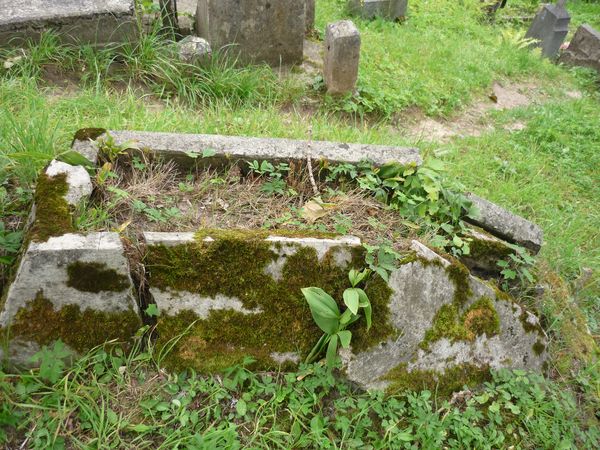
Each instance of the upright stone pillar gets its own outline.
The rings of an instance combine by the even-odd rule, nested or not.
[[[324,79],[329,93],[334,94],[341,94],[352,92],[355,87],[358,75],[361,39],[360,34],[353,22],[349,20],[343,20],[329,24],[326,29],[325,46],[324,71]]]
[[[525,37],[537,40],[536,46],[541,48],[543,57],[552,58],[556,58],[568,32],[568,28],[570,21],[570,16],[565,7],[566,0],[558,0],[557,5],[545,4],[535,17]]]

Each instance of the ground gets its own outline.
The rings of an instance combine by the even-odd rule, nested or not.
[[[206,379],[169,375],[155,368],[161,355],[138,352],[126,357],[111,349],[95,351],[66,372],[58,361],[62,349],[54,348],[41,355],[43,369],[29,374],[0,374],[0,442],[6,441],[9,448],[51,448],[111,445],[129,448],[237,446],[270,447],[360,446],[368,442],[376,448],[402,447],[418,442],[423,448],[445,447],[592,448],[599,439],[598,422],[600,379],[594,354],[600,333],[599,238],[600,97],[598,76],[587,70],[563,68],[541,58],[522,41],[528,19],[539,6],[536,0],[514,0],[490,25],[478,15],[479,1],[413,0],[405,23],[356,21],[363,38],[357,95],[340,99],[325,96],[318,76],[306,87],[288,69],[236,68],[221,62],[198,76],[170,63],[168,47],[156,36],[147,37],[136,47],[97,52],[89,48],[64,49],[50,35],[41,45],[25,50],[2,51],[0,58],[0,211],[4,219],[0,243],[7,263],[15,254],[38,170],[54,155],[66,152],[76,129],[87,127],[269,136],[417,146],[425,156],[443,159],[449,176],[460,181],[469,189],[541,225],[546,239],[536,266],[539,296],[527,299],[541,312],[553,355],[546,380],[524,373],[493,373],[493,380],[480,390],[465,391],[448,402],[433,392],[404,393],[385,399],[356,391],[339,380],[336,384],[319,366],[310,366],[295,374],[254,374],[238,368],[226,376]],[[592,1],[574,0],[567,5],[573,16],[570,37],[578,24],[587,22],[600,29],[600,3]],[[321,35],[326,23],[345,17],[342,0],[317,0],[317,29]],[[3,266],[4,280],[10,272]]]

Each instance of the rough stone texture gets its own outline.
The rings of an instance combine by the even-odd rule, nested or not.
[[[516,244],[521,245],[531,250],[534,254],[538,253],[543,243],[543,232],[539,226],[521,217],[514,214],[495,204],[473,194],[469,193],[467,196],[473,203],[480,213],[477,219],[466,218],[465,220],[482,228],[492,234],[500,238]]]
[[[418,242],[413,241],[413,249],[419,257],[438,264],[427,264],[418,259],[403,265],[391,274],[389,284],[394,292],[390,301],[394,325],[402,334],[396,339],[391,339],[375,348],[365,352],[350,356],[346,360],[348,378],[370,389],[387,389],[392,381],[385,378],[394,369],[404,363],[408,372],[423,371],[436,371],[442,379],[445,370],[466,364],[484,368],[522,368],[541,371],[546,355],[545,349],[537,354],[533,349],[538,342],[545,346],[548,339],[537,331],[526,331],[522,322],[522,316],[534,328],[538,322],[537,318],[509,300],[498,298],[494,289],[475,277],[469,277],[469,286],[472,292],[464,309],[481,297],[491,298],[500,319],[500,333],[494,336],[480,335],[473,341],[453,341],[443,338],[431,343],[428,350],[423,350],[420,346],[440,307],[452,303],[456,288],[445,269],[450,266],[450,262],[442,258]]]
[[[559,0],[556,5],[549,4],[543,5],[542,9],[537,13],[525,37],[537,40],[536,46],[541,48],[543,57],[554,58],[558,56],[558,52],[566,37],[570,20],[570,16],[564,6],[565,0]]]
[[[188,36],[177,43],[178,49],[178,54],[181,61],[190,64],[204,64],[210,61],[212,51],[209,42],[202,38],[195,36]]]
[[[199,0],[196,15],[196,30],[198,35],[208,40],[215,52],[227,46],[227,50],[238,56],[241,62],[248,63],[265,62],[272,65],[289,64],[301,64],[303,55],[303,40],[306,26],[305,15],[305,0]]]
[[[594,69],[600,74],[600,32],[596,30],[586,23],[578,28],[567,49],[560,55],[559,62],[574,66],[588,67]]]
[[[313,31],[315,24],[316,2],[316,0],[305,0],[305,13],[306,33],[309,33]]]
[[[15,278],[9,287],[0,315],[0,329],[9,330],[18,312],[22,309],[27,309],[30,303],[39,294],[50,301],[57,312],[67,305],[77,305],[81,311],[90,310],[111,313],[138,313],[137,303],[133,296],[133,289],[128,265],[118,233],[88,233],[87,235],[77,234],[68,234],[58,237],[52,237],[45,243],[30,242],[19,264]],[[68,266],[75,262],[88,263],[97,263],[126,280],[123,290],[117,291],[102,290],[102,280],[98,280],[100,290],[96,292],[82,291],[69,286]],[[36,342],[21,339],[16,331],[9,332],[10,340],[8,351],[8,357],[11,363],[17,365],[27,364],[28,360],[40,348]],[[70,330],[67,323],[62,332],[80,333],[84,334],[86,330]],[[93,345],[100,344],[113,337],[108,335],[105,339],[101,339]]]
[[[408,4],[408,0],[348,0],[348,8],[351,13],[355,15],[358,15],[366,19],[372,19],[376,17],[380,17],[392,20],[399,20],[406,17]]]
[[[510,254],[515,253],[514,249],[506,242],[490,234],[479,228],[471,228],[466,231],[466,237],[471,239],[470,246],[470,254],[461,256],[460,261],[467,266],[472,273],[480,277],[486,278],[498,276],[503,269],[496,263],[501,260],[508,260]]]
[[[352,21],[348,20],[343,20],[328,25],[326,29],[324,67],[324,79],[328,92],[332,94],[343,94],[354,91],[358,75],[361,42],[360,33]]]
[[[134,0],[0,0],[0,45],[21,45],[25,39],[38,40],[43,31],[50,29],[56,30],[63,41],[97,44],[134,40],[137,36],[137,27],[134,8]]]
[[[80,166],[73,166],[63,162],[52,160],[46,170],[46,174],[51,177],[61,174],[66,174],[66,181],[68,185],[68,191],[65,198],[70,205],[76,206],[82,199],[87,198],[91,195],[93,188],[90,176],[86,170],[86,169]]]
[[[367,158],[377,166],[393,161],[408,165],[413,164],[420,165],[422,161],[418,149],[386,146],[318,141],[311,142],[299,140],[213,135],[204,135],[131,131],[108,131],[116,146],[134,142],[138,148],[153,151],[167,160],[172,160],[183,168],[189,168],[196,164],[217,167],[225,161],[238,161],[267,160],[277,162],[288,162],[292,160],[304,160],[309,153],[314,160],[327,160],[331,162],[341,162],[356,163]],[[213,157],[201,158],[204,150],[212,150],[217,153]],[[196,158],[189,156],[197,154]]]

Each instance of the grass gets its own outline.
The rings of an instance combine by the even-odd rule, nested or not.
[[[340,380],[334,381],[314,365],[300,374],[253,374],[239,367],[223,378],[181,377],[160,372],[147,352],[125,356],[99,350],[79,360],[73,368],[0,375],[0,443],[7,432],[11,443],[37,448],[61,448],[60,442],[76,447],[122,446],[132,448],[205,448],[217,446],[276,447],[360,447],[364,442],[383,449],[419,443],[424,447],[465,447],[584,448],[598,440],[597,412],[600,395],[600,377],[586,323],[597,341],[600,330],[598,175],[600,142],[598,78],[589,71],[556,66],[523,47],[524,24],[501,17],[535,13],[538,1],[512,0],[493,26],[481,20],[479,1],[411,0],[408,21],[403,24],[356,20],[363,37],[358,96],[334,99],[325,96],[318,84],[305,86],[293,75],[261,67],[241,68],[218,56],[207,69],[199,69],[172,61],[172,47],[155,34],[146,35],[139,45],[97,50],[87,47],[63,48],[52,35],[25,50],[1,50],[0,59],[14,66],[0,69],[0,210],[6,230],[21,230],[24,225],[37,172],[50,158],[68,149],[75,130],[84,127],[303,138],[396,145],[417,145],[425,155],[437,155],[466,187],[541,225],[546,239],[538,262],[538,276],[547,291],[538,305],[552,340],[551,382],[532,375],[496,373],[494,382],[452,404],[426,392],[405,394],[385,400],[376,395],[357,392]],[[494,80],[516,85],[533,83],[543,96],[529,106],[484,114],[483,120],[492,127],[478,136],[455,137],[446,142],[419,140],[406,131],[403,120],[425,114],[441,122],[454,120],[487,95]],[[574,0],[567,3],[575,25],[587,22],[600,29],[600,2]],[[318,0],[317,27],[322,31],[326,23],[344,17],[344,1]],[[582,268],[592,268],[591,276],[580,286]],[[246,403],[245,415],[237,409],[240,398]],[[517,122],[523,126],[517,132],[506,129]],[[575,303],[586,313],[580,321]],[[581,92],[580,98],[568,97],[568,92]]]

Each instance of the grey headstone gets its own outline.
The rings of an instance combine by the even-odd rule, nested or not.
[[[474,206],[479,210],[480,214],[476,219],[469,218],[465,219],[467,221],[482,228],[492,234],[500,238],[525,247],[535,253],[538,253],[543,243],[543,233],[540,227],[533,223],[519,216],[514,214],[491,202],[473,194],[468,194],[467,197],[472,201]]]
[[[70,43],[76,42],[80,43],[101,44],[129,41],[137,38],[137,26],[133,0],[0,0],[0,45],[21,45],[23,41],[29,39],[38,40],[43,32],[50,29],[57,31],[61,40]]]
[[[586,24],[579,27],[569,45],[567,49],[560,56],[559,61],[565,64],[593,68],[600,74],[600,32],[596,30],[589,25]]]
[[[215,52],[224,49],[238,57],[242,63],[254,63],[265,62],[272,65],[287,64],[301,64],[303,59],[303,44],[306,26],[305,15],[305,0],[244,0],[199,0],[196,15],[196,30],[198,35],[208,40]]]
[[[406,17],[408,4],[408,0],[348,0],[348,8],[351,13],[366,19],[372,19],[376,17],[379,17],[391,20],[398,20]]]
[[[210,43],[204,39],[196,36],[187,36],[177,43],[178,49],[178,54],[181,61],[191,64],[202,64],[206,63],[210,60],[212,53]]]
[[[306,0],[305,9],[306,32],[309,33],[314,29],[315,23],[316,4],[316,0]]]
[[[567,34],[570,21],[570,16],[564,6],[566,0],[559,0],[556,5],[550,4],[544,5],[540,11],[536,15],[525,37],[537,40],[535,46],[540,47],[542,51],[542,55],[549,58],[553,58],[557,57],[561,46],[563,43]]]
[[[337,22],[327,25],[325,38],[324,79],[328,92],[332,94],[342,94],[354,91],[358,75],[361,41],[360,33],[352,21],[348,20],[342,20]]]
[[[310,154],[313,160],[326,160],[332,163],[339,162],[356,163],[368,158],[377,166],[394,161],[407,165],[420,165],[422,161],[418,149],[402,147],[322,141],[309,141],[273,138],[263,138],[235,136],[148,132],[140,131],[108,131],[116,146],[126,146],[134,142],[136,147],[159,155],[166,160],[170,160],[182,168],[187,168],[197,165],[205,165],[216,166],[237,161],[266,160],[276,162],[303,161]],[[213,150],[214,156],[202,158],[204,150]],[[97,147],[95,142],[87,141],[88,147]],[[100,136],[97,142],[101,142],[106,137]],[[79,150],[83,150],[81,142]]]

